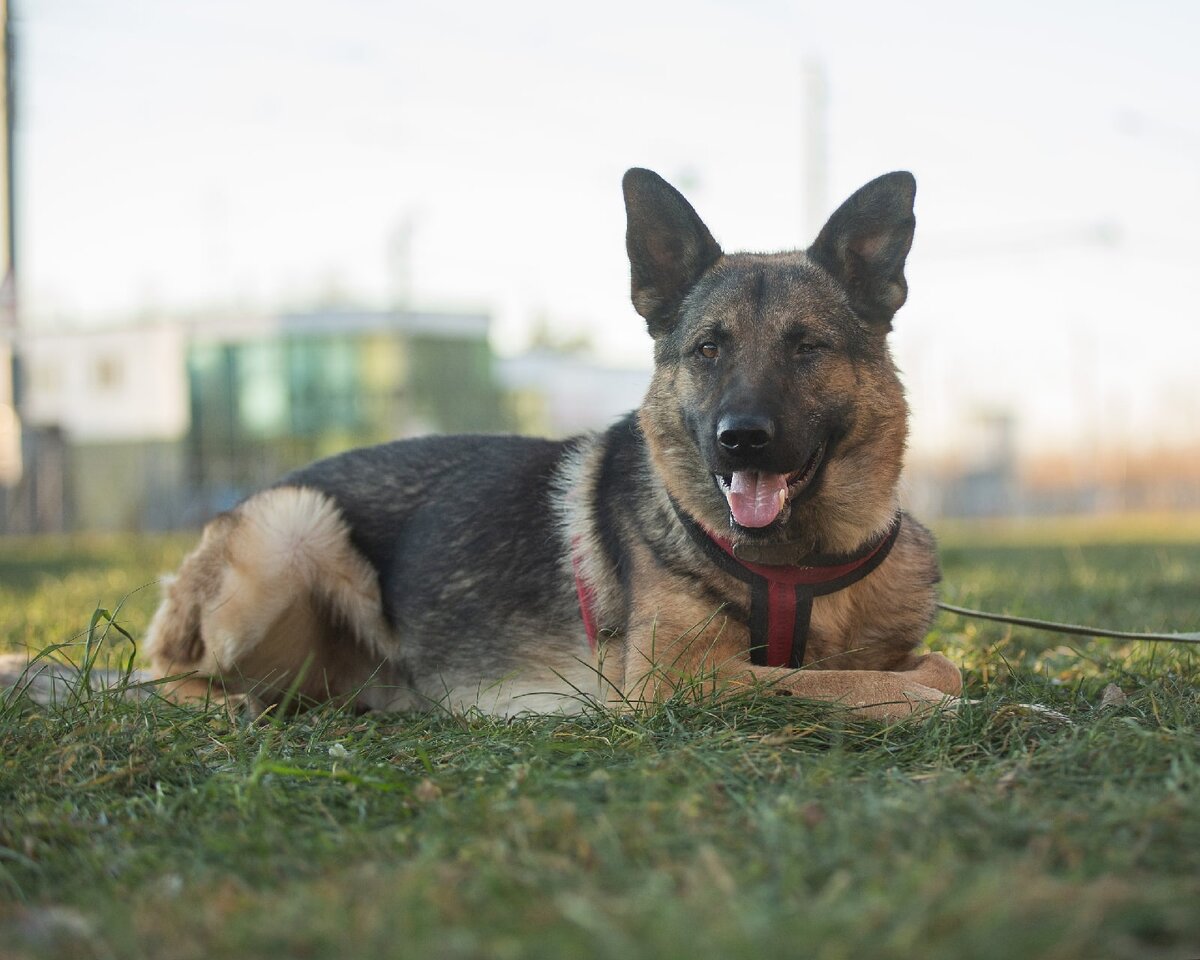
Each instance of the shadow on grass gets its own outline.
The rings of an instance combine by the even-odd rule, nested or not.
[[[114,559],[110,556],[89,556],[85,554],[22,557],[7,553],[8,548],[0,548],[0,587],[18,592],[29,593],[45,585],[47,581],[61,580],[72,574],[79,573],[89,574],[101,572],[112,567]]]

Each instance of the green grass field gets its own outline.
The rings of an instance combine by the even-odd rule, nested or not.
[[[322,709],[286,721],[230,719],[225,713],[93,696],[54,709],[0,699],[0,958],[424,957],[885,958],[1183,958],[1200,956],[1200,660],[1194,647],[1072,640],[942,615],[929,643],[965,665],[972,705],[951,716],[886,727],[785,698],[748,698],[720,705],[673,702],[635,716],[593,711],[575,719],[349,715]],[[1132,630],[1200,631],[1200,529],[1176,523],[1156,528],[950,529],[944,538],[945,599],[960,604]],[[137,639],[155,604],[154,576],[179,561],[185,540],[115,540],[0,542],[0,649],[37,649],[81,635],[99,605]],[[1116,684],[1128,701],[1100,707],[1102,690]],[[1053,707],[1067,723],[1022,708],[1029,701]],[[110,629],[113,656],[128,655],[128,641]]]

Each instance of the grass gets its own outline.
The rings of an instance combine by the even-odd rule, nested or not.
[[[287,721],[231,719],[223,713],[90,696],[49,710],[15,698],[0,702],[0,957],[628,957],[999,958],[1190,957],[1200,954],[1200,708],[1194,648],[1074,641],[943,615],[929,641],[965,665],[973,704],[951,717],[887,727],[776,697],[714,704],[674,702],[628,717],[597,710],[573,719],[350,715],[321,709]],[[1084,537],[1085,546],[960,528],[945,537],[945,595],[950,602],[1128,629],[1200,630],[1200,540]],[[35,649],[85,632],[97,603],[108,608],[177,560],[186,544],[177,540],[0,543],[0,647]],[[147,589],[129,596],[115,616],[136,639],[144,629],[156,597]],[[1100,708],[1101,691],[1114,682],[1127,702]],[[1068,724],[1023,709],[1031,701],[1065,713]],[[114,630],[114,656],[129,649]]]

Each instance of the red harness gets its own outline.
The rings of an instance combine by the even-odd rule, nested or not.
[[[850,555],[831,557],[813,557],[801,565],[778,566],[746,561],[736,557],[731,543],[707,530],[676,505],[676,512],[692,539],[716,565],[748,586],[750,593],[750,658],[755,665],[799,668],[803,663],[809,630],[813,597],[838,591],[864,578],[883,562],[898,537],[903,514],[898,511],[886,531]],[[595,650],[598,629],[594,614],[595,590],[582,576],[579,550],[577,540],[573,552],[574,578],[582,616],[590,647]]]
[[[583,578],[581,555],[579,549],[579,536],[573,540],[572,561],[575,585],[582,617],[590,649],[594,654],[596,649],[598,630],[594,614],[594,609],[596,597],[593,586]]]

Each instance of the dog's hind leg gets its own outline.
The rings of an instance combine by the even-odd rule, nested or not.
[[[185,559],[177,575],[165,582],[164,598],[150,626],[146,643],[155,674],[162,677],[189,675],[173,683],[170,694],[177,698],[209,696],[211,683],[222,693],[243,693],[271,703],[293,693],[308,701],[357,697],[363,706],[389,705],[394,698],[385,689],[391,681],[387,661],[396,639],[384,620],[376,571],[351,544],[348,528],[332,499],[317,491],[299,486],[266,490],[209,523],[197,548]]]

